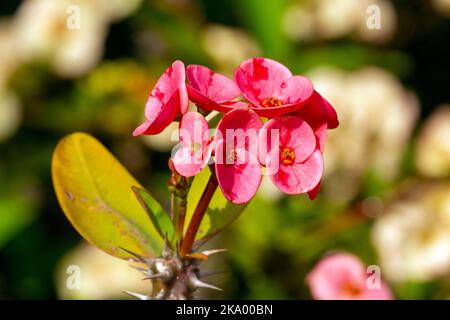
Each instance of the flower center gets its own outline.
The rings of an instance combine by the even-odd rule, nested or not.
[[[261,103],[261,105],[265,108],[275,107],[280,106],[284,103],[283,102],[277,98],[273,97],[268,97],[270,98],[265,98]]]
[[[294,163],[295,159],[295,153],[293,149],[286,147],[282,149],[280,154],[281,162],[286,165],[291,165]]]
[[[347,296],[353,297],[359,295],[361,291],[362,290],[353,283],[350,281],[348,281],[344,283],[342,287],[342,293]]]
[[[231,149],[233,150],[229,150],[226,155],[226,164],[234,164],[236,162],[237,158],[237,153],[236,149]]]

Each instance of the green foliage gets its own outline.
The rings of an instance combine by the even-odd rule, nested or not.
[[[169,215],[155,199],[145,190],[141,188],[137,187],[131,187],[134,193],[139,202],[146,212],[150,218],[153,224],[162,238],[164,238],[167,236],[168,241],[172,244],[172,248],[174,248],[175,236],[175,228],[171,220]]]
[[[159,253],[162,248],[162,240],[157,231],[133,194],[131,187],[140,185],[112,155],[95,138],[83,133],[74,133],[63,138],[57,146],[53,156],[52,165],[52,174],[55,190],[62,209],[72,224],[85,239],[111,255],[122,258],[128,258],[129,254],[121,248],[146,256],[152,256]]]
[[[0,197],[0,248],[11,238],[19,232],[34,219],[36,211],[31,202],[21,195],[15,194],[8,194],[8,196]]]
[[[208,238],[213,236],[233,222],[242,212],[246,207],[246,205],[236,205],[226,200],[221,191],[217,189],[212,199],[200,226],[196,239]],[[193,181],[187,197],[187,215],[186,220],[190,221],[196,206],[203,192],[211,174],[210,170],[207,166],[203,171],[196,176]],[[185,230],[187,227],[186,223]]]

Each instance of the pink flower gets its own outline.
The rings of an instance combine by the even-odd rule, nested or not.
[[[187,76],[188,82],[187,89],[190,99],[204,110],[210,111],[214,110],[225,113],[231,110],[235,107],[242,106],[247,106],[244,103],[231,101],[241,95],[241,93],[234,81],[220,74],[215,73],[208,68],[200,65],[189,65],[187,68]]]
[[[314,91],[310,99],[306,102],[304,106],[293,115],[295,115],[301,118],[305,121],[311,126],[315,133],[319,147],[323,154],[326,139],[326,135],[327,129],[332,129],[336,128],[339,124],[338,118],[336,112],[329,102],[322,97],[318,92]]]
[[[164,130],[175,118],[178,114],[182,114],[186,113],[188,106],[188,97],[185,82],[185,71],[184,64],[180,61],[175,61],[164,73],[159,79],[149,97],[145,107],[145,116],[147,120],[132,132],[134,136],[145,135],[152,135],[157,134]]]
[[[202,115],[196,112],[188,112],[183,117],[180,124],[180,148],[178,149],[173,157],[173,164],[177,172],[182,175],[188,177],[193,176],[200,172],[207,164],[210,158],[212,150],[212,144],[210,138],[208,124]]]
[[[217,179],[222,192],[227,199],[233,203],[240,204],[248,202],[255,194],[261,182],[261,165],[258,160],[257,155],[258,132],[262,126],[262,122],[257,114],[249,108],[236,108],[224,115],[218,125],[215,137],[216,142],[215,151],[215,166]]]
[[[309,284],[313,298],[319,300],[388,300],[393,299],[391,291],[380,278],[379,275],[366,271],[366,267],[356,256],[346,253],[339,253],[324,258],[318,263],[307,277],[307,283]]]
[[[317,147],[321,152],[323,154],[325,146],[327,134],[327,130],[336,128],[339,124],[337,113],[328,101],[321,96],[316,90],[302,108],[295,112],[295,115],[301,118],[309,124],[313,130],[316,138]],[[308,195],[311,200],[315,199],[320,189],[320,181],[315,188],[308,192]]]
[[[296,111],[308,100],[313,93],[313,86],[310,80],[302,76],[293,76],[289,69],[274,60],[263,58],[253,58],[242,63],[237,70],[235,74],[235,80],[243,95],[252,105],[252,109],[256,111],[260,116],[272,118]]]
[[[312,190],[320,182],[323,172],[323,161],[321,152],[318,148],[313,130],[307,123],[298,117],[292,116],[285,116],[272,119],[265,123],[259,135],[259,154],[260,160],[266,167],[272,181],[282,191],[289,194],[301,194]]]

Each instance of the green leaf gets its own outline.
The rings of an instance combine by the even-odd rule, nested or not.
[[[246,208],[246,204],[241,205],[237,205],[230,202],[224,197],[219,187],[214,194],[206,213],[203,219],[197,234],[196,240],[212,237],[233,222],[242,212]],[[196,206],[203,192],[211,174],[209,167],[207,167],[195,177],[193,181],[187,197],[187,212],[186,221],[190,221],[194,212]],[[184,226],[186,231],[188,224]]]
[[[20,232],[35,219],[37,212],[36,204],[31,201],[26,196],[13,193],[7,193],[9,194],[0,196],[0,248]]]
[[[288,0],[264,0],[262,5],[262,0],[247,0],[243,1],[239,0],[234,0],[233,3],[235,8],[242,18],[242,22],[246,25],[249,31],[254,35],[261,45],[263,49],[264,56],[270,57],[285,62],[287,56],[289,56],[290,45],[283,29],[283,17],[286,11]]]
[[[175,228],[168,214],[156,200],[144,189],[137,187],[132,187],[133,192],[141,205],[144,209],[151,220],[156,229],[162,238],[165,238],[166,234],[170,244],[172,244],[172,248],[174,248],[175,234]]]
[[[121,258],[129,258],[130,254],[119,248],[124,248],[138,254],[148,257],[161,253],[163,241],[149,219],[132,192],[131,187],[140,185],[99,141],[86,133],[74,133],[63,138],[58,144],[54,152],[52,162],[52,175],[55,191],[60,204],[66,216],[78,232],[88,241],[111,255]]]

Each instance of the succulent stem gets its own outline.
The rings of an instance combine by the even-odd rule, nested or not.
[[[182,242],[184,227],[185,223],[186,211],[187,200],[186,199],[187,195],[184,197],[177,197],[177,206],[178,210],[176,226],[176,240],[178,244],[181,244]]]

